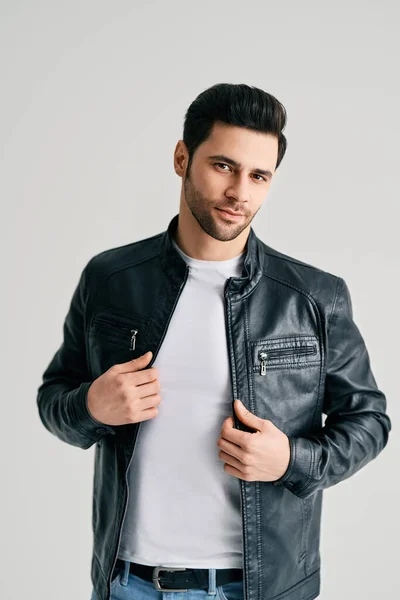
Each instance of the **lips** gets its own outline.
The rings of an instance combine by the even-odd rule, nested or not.
[[[241,213],[234,212],[228,209],[219,208],[218,210],[225,212],[233,216],[245,216],[243,215],[245,214]]]

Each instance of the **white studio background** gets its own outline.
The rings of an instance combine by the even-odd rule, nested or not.
[[[218,82],[248,83],[274,94],[288,111],[287,151],[267,198],[252,225],[261,240],[281,251],[346,279],[352,296],[354,316],[366,342],[377,383],[386,395],[393,429],[384,453],[353,477],[325,491],[321,543],[322,571],[321,600],[367,600],[398,597],[399,481],[398,387],[396,362],[399,355],[399,193],[398,189],[399,133],[399,5],[395,0],[316,2],[229,2],[72,0],[68,2],[0,0],[1,85],[0,138],[0,168],[3,344],[2,349],[1,517],[0,595],[2,599],[40,598],[46,600],[88,599],[92,588],[90,578],[93,447],[87,451],[64,444],[44,429],[37,412],[36,395],[43,371],[62,341],[62,326],[75,285],[86,262],[97,252],[160,233],[179,209],[180,178],[173,171],[173,151],[182,134],[184,113],[194,98],[206,88]]]

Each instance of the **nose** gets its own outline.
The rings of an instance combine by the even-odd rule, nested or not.
[[[248,202],[250,194],[249,187],[249,182],[246,174],[237,173],[234,178],[227,190],[225,194],[227,198],[233,198],[240,204]],[[232,210],[238,210],[239,212],[243,212],[242,207],[235,209],[232,208]]]

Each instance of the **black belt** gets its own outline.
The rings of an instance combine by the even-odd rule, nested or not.
[[[137,563],[130,562],[130,572],[152,583],[156,589],[164,591],[181,592],[196,588],[204,589],[208,589],[209,585],[209,569],[191,568],[177,568],[145,565]],[[243,570],[239,568],[230,568],[226,569],[216,569],[216,586],[220,586],[231,582],[243,580]],[[124,561],[118,558],[115,566],[124,567]]]

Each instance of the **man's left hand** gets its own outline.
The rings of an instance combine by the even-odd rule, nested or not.
[[[274,481],[278,479],[286,472],[290,458],[290,448],[288,436],[278,428],[269,420],[258,417],[249,411],[239,400],[235,400],[234,408],[239,420],[249,427],[255,429],[255,433],[238,430],[234,426],[234,421],[232,417],[228,417],[222,425],[221,436],[218,440],[217,445],[220,449],[218,456],[225,462],[224,470],[233,476],[248,481]]]

